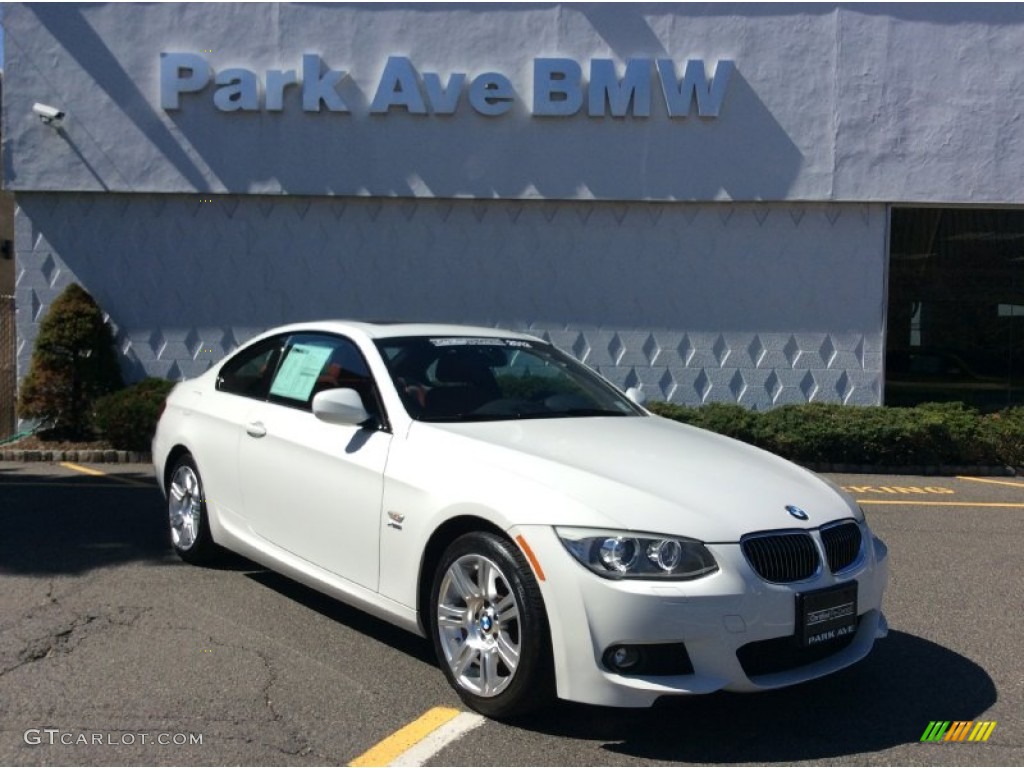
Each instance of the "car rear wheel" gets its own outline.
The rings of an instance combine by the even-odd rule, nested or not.
[[[191,455],[187,454],[179,459],[172,470],[167,488],[168,513],[171,542],[176,552],[183,560],[195,564],[209,563],[216,558],[218,551],[210,533],[202,481],[196,464]]]
[[[513,543],[492,533],[474,532],[456,539],[446,550],[435,573],[431,602],[432,634],[438,660],[448,680],[469,707],[490,717],[505,718],[524,714],[548,704],[553,697],[554,686],[548,625],[539,587],[523,555]]]

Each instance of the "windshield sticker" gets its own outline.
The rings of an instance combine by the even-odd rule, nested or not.
[[[304,401],[309,398],[321,370],[332,353],[332,348],[328,347],[303,344],[295,344],[290,350],[275,378],[271,387],[270,394],[300,401]]]
[[[519,340],[509,340],[498,338],[481,338],[459,337],[456,338],[449,337],[445,338],[434,338],[430,339],[430,343],[436,347],[471,346],[491,346],[528,348],[532,345],[527,341]]]

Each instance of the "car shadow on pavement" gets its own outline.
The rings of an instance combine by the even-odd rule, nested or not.
[[[380,642],[431,666],[438,666],[430,641],[301,584],[273,571],[264,570],[246,573],[247,577],[287,598],[296,602],[375,641]]]
[[[121,479],[60,474],[0,472],[0,565],[0,573],[35,575],[79,574],[94,569],[131,562],[173,563],[177,561],[170,546],[159,490],[146,475],[135,476],[124,472]]]
[[[877,643],[869,658],[828,678],[785,689],[757,694],[717,694],[663,699],[651,710],[623,710],[559,703],[557,718],[549,712],[515,724],[521,728],[570,738],[605,741],[603,748],[618,755],[674,762],[713,763],[818,761],[847,754],[868,753],[919,740],[931,720],[973,720],[997,701],[996,685],[983,668],[966,657],[920,637],[896,631]]]
[[[31,575],[80,574],[90,570],[132,562],[140,562],[158,565],[183,565],[171,546],[162,496],[153,481],[151,472],[119,470],[116,475],[102,476],[31,473],[0,468],[0,573]],[[220,570],[246,571],[263,568],[225,549],[222,557],[208,567]]]

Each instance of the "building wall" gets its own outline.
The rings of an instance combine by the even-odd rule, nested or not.
[[[15,354],[17,333],[15,319],[15,305],[13,296],[15,281],[14,244],[14,196],[6,190],[0,190],[0,441],[14,433],[16,426],[16,397],[17,393],[16,358]],[[0,109],[3,101],[3,73],[0,71]]]
[[[67,281],[81,281],[111,315],[128,375],[192,376],[252,334],[278,323],[319,316],[437,320],[523,327],[548,337],[623,385],[641,384],[649,396],[684,402],[732,401],[758,408],[810,400],[880,403],[885,322],[887,213],[889,205],[1024,204],[1024,135],[1017,129],[1024,102],[1024,10],[1013,4],[352,4],[86,3],[5,5],[4,180],[17,196],[18,373],[25,373],[41,315]],[[586,89],[595,61],[609,60],[620,77],[630,61],[663,60],[679,74],[694,59],[716,88],[732,62],[716,116],[694,104],[687,117],[671,116],[652,68],[650,115],[637,114],[637,94],[620,116]],[[430,101],[430,83],[465,73],[452,114],[394,106],[376,115],[372,109],[392,56],[417,69],[410,92]],[[536,114],[537,61],[548,57],[579,63],[585,104],[562,118]],[[161,53],[197,55],[212,82],[170,107],[161,92]],[[303,105],[303,89],[323,73],[303,73],[303,55],[337,71],[345,112]],[[506,114],[488,117],[472,107],[472,81],[490,71],[507,77],[514,97]],[[224,110],[212,81],[244,68],[261,84],[255,110]],[[286,91],[279,109],[270,108],[270,70],[294,70],[305,82]],[[61,131],[42,124],[31,108],[36,101],[56,106],[69,115]]]
[[[759,407],[812,400],[873,404],[879,402],[883,342],[886,206],[793,203],[735,204],[683,204],[365,199],[358,198],[21,193],[16,219],[19,368],[25,374],[40,318],[53,298],[73,279],[88,288],[110,316],[129,376],[192,377],[258,331],[280,323],[322,317],[464,322],[532,329],[624,386],[640,384],[649,397],[689,403],[724,401]]]
[[[683,3],[551,4],[412,4],[41,3],[4,5],[6,57],[5,178],[14,191],[46,190],[486,198],[642,200],[827,201],[909,203],[1022,203],[1024,74],[1024,11],[1019,4],[687,4]],[[709,77],[727,59],[735,64],[717,117],[669,118],[655,73],[650,117],[588,116],[589,103],[573,116],[558,118],[532,115],[535,58],[562,57],[579,63],[587,80],[592,59],[612,59],[621,75],[629,59],[670,59],[680,74],[688,59],[703,60]],[[217,73],[245,67],[261,80],[264,103],[255,111],[222,112],[214,104],[215,84],[181,98],[180,110],[160,106],[160,61],[166,51],[198,54]],[[389,56],[406,56],[419,72],[421,97],[426,73],[468,75],[455,114],[412,114],[398,106],[383,114],[369,114]],[[266,109],[267,69],[302,70],[303,53],[320,55],[323,66],[348,73],[338,86],[350,112],[303,111],[300,88],[288,89],[280,112]],[[469,81],[486,71],[507,75],[516,94],[511,111],[498,117],[483,117],[468,106]],[[31,112],[37,100],[68,111],[64,134],[47,129]]]

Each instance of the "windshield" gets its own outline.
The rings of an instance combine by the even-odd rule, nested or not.
[[[643,411],[588,368],[549,344],[519,339],[452,337],[406,337],[377,340],[377,344],[397,390],[411,416],[418,420],[436,422],[455,422],[574,417],[643,415]]]

